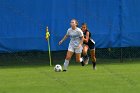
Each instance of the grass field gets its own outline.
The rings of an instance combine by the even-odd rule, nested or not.
[[[93,71],[90,65],[83,67],[79,65],[70,65],[69,70],[68,72],[55,72],[53,71],[53,67],[45,66],[46,65],[39,66],[35,65],[35,66],[28,65],[30,66],[1,66],[0,69],[0,93],[139,93],[140,89],[140,63],[138,62],[128,63],[124,62],[126,63],[102,63],[98,64],[97,69],[96,71]]]

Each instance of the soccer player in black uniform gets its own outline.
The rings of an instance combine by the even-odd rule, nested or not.
[[[89,58],[87,53],[89,48],[90,52],[90,53],[93,66],[93,69],[96,70],[96,63],[95,50],[95,43],[93,39],[91,38],[91,34],[88,29],[87,26],[87,24],[85,23],[83,23],[81,29],[82,30],[84,35],[83,46],[83,50],[82,55],[83,53],[84,65],[81,65],[84,66],[86,64],[88,64]]]

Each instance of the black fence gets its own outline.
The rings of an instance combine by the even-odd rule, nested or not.
[[[140,47],[124,47],[122,48],[108,48],[100,49],[96,49],[96,54],[97,58],[108,59],[119,59],[120,61],[121,62],[122,62],[127,59],[132,60],[136,60],[134,59],[138,60],[136,59],[140,58]]]
[[[15,65],[19,64],[17,65],[23,65],[27,64],[28,65],[32,64],[39,65],[49,65],[49,58],[48,51],[45,52],[41,51],[27,51],[29,52],[24,52],[8,53],[0,53],[0,64],[1,66],[6,65],[10,65],[17,64]],[[96,52],[97,63],[98,62],[100,63],[105,62],[126,62],[126,60],[131,62],[137,61],[138,63],[140,60],[140,47],[127,47],[123,48],[108,48],[98,49],[97,47]],[[52,56],[52,60],[54,64],[58,63],[62,64],[65,58],[66,52],[68,51],[53,51],[51,52]],[[72,60],[75,60],[75,57],[73,56]]]

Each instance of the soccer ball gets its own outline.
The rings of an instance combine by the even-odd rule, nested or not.
[[[55,64],[54,71],[57,72],[61,72],[62,70],[62,69],[61,65],[57,64],[56,66]]]

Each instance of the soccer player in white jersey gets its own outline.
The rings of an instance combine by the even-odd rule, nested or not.
[[[82,59],[81,56],[82,51],[83,47],[82,48],[83,41],[83,37],[84,39],[83,34],[83,33],[81,29],[79,28],[78,27],[78,23],[76,19],[72,19],[70,24],[71,26],[67,31],[66,35],[65,35],[61,41],[59,43],[60,46],[64,40],[65,41],[69,36],[71,40],[70,41],[67,53],[64,64],[64,68],[63,71],[67,71],[67,70],[69,63],[69,62],[71,58],[74,53],[76,54],[76,62],[81,62],[81,64],[84,64]]]

